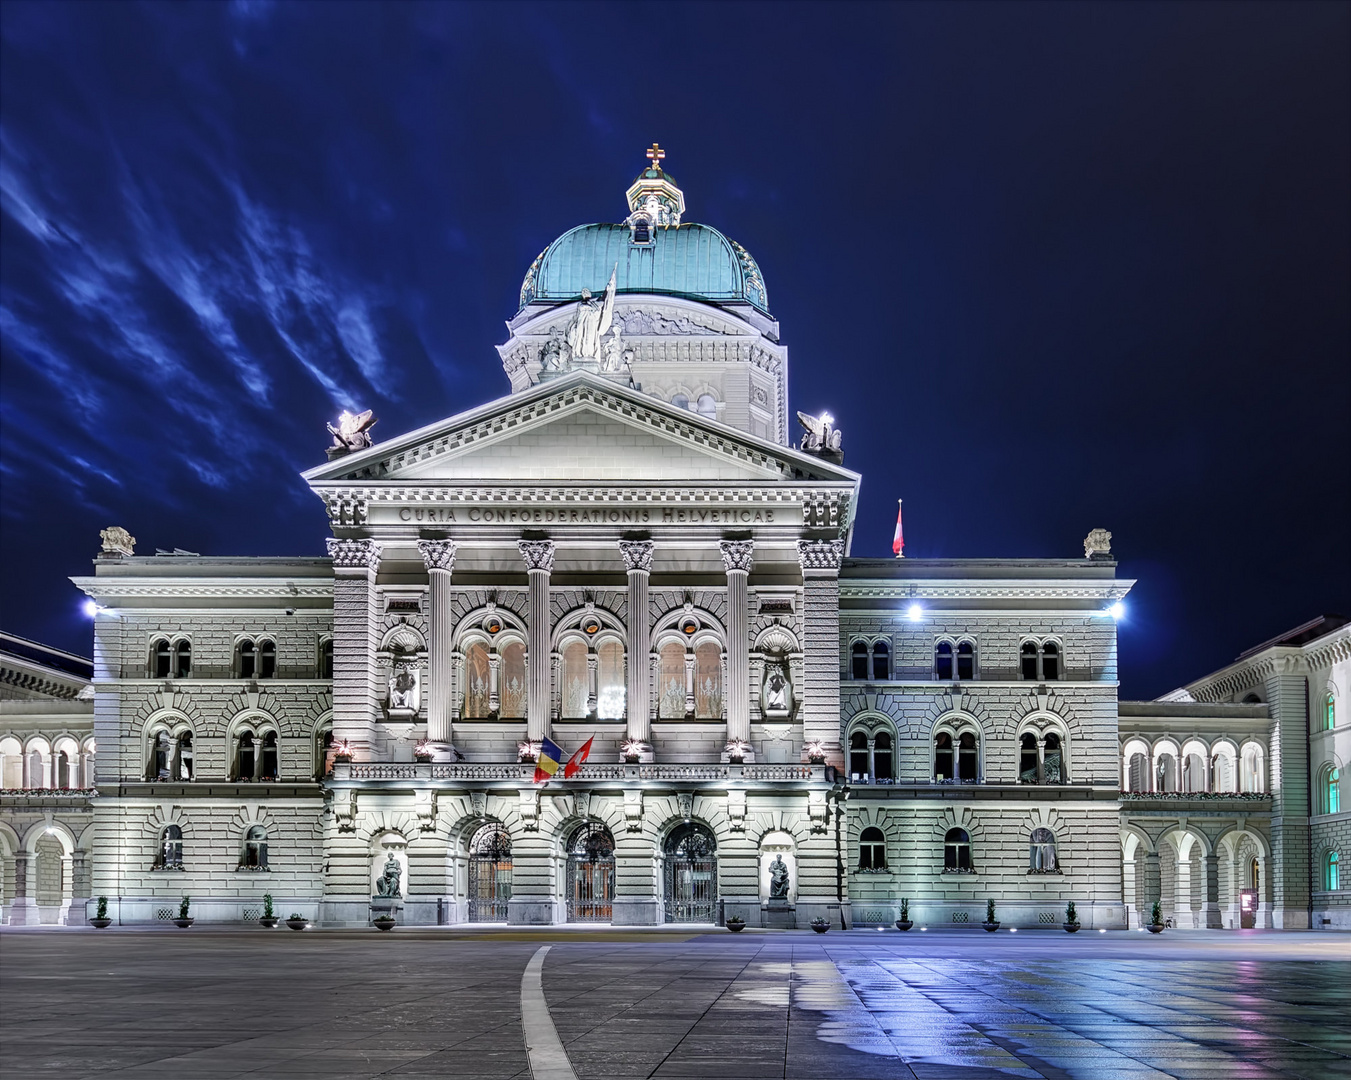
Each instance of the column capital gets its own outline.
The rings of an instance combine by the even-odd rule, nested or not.
[[[327,538],[326,545],[328,554],[335,568],[378,570],[381,554],[381,546],[377,541],[369,539],[349,539]]]
[[[800,563],[803,570],[839,570],[843,557],[843,540],[799,540],[797,544]]]
[[[518,547],[521,555],[526,564],[528,571],[540,570],[546,572],[552,572],[555,556],[555,543],[549,540],[537,541],[519,540]]]
[[[736,571],[748,573],[753,569],[754,540],[736,541],[722,540],[719,544],[725,571],[729,573]]]
[[[453,571],[457,547],[455,540],[446,540],[418,540],[417,545],[418,549],[422,556],[427,571],[439,570],[449,572]]]
[[[628,572],[641,571],[650,573],[652,569],[655,549],[655,543],[649,540],[639,541],[626,541],[620,540],[618,544]]]

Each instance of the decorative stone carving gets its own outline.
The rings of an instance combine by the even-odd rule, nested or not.
[[[682,314],[673,318],[668,317],[657,311],[634,308],[619,313],[615,318],[625,335],[640,336],[730,335],[730,331],[725,330]]]
[[[547,572],[552,572],[555,555],[555,545],[552,540],[534,541],[520,540],[517,545],[528,570],[541,570]]]
[[[727,799],[727,811],[731,830],[738,832],[744,832],[747,803],[745,790],[735,789],[728,792]]]
[[[337,428],[327,423],[327,429],[335,438],[331,449],[345,453],[362,450],[372,445],[372,439],[369,430],[377,421],[370,409],[357,414],[344,411],[340,414]]]
[[[332,808],[336,823],[340,832],[354,832],[357,800],[357,792],[350,788],[333,791]]]
[[[799,561],[803,570],[839,570],[842,561],[844,544],[842,540],[798,540]]]
[[[643,794],[641,789],[625,789],[624,794],[624,809],[627,832],[632,833],[641,833],[642,829],[643,807]]]
[[[652,569],[655,549],[655,543],[651,541],[619,541],[619,547],[624,560],[627,571],[644,571],[650,573]]]
[[[683,821],[690,822],[692,815],[692,803],[693,797],[692,793],[686,792],[677,793],[677,800],[679,813]]]
[[[610,330],[613,318],[617,266],[611,275],[601,300],[594,299],[589,290],[583,289],[575,315],[566,332],[566,338],[574,360],[589,360],[598,361],[602,359],[602,340]]]
[[[559,327],[551,327],[550,336],[541,349],[540,359],[542,370],[549,371],[558,371],[562,370],[571,356],[571,348],[563,338]]]
[[[842,432],[833,427],[834,419],[829,413],[824,413],[819,417],[814,417],[799,411],[797,416],[806,433],[801,440],[800,449],[808,453],[841,453]]]
[[[431,789],[419,789],[414,792],[414,809],[419,821],[419,827],[422,832],[434,832],[436,823],[436,807],[437,801],[436,792]]]
[[[391,716],[400,715],[410,718],[417,713],[420,707],[420,677],[416,659],[409,658],[395,660],[388,684],[388,706]]]
[[[1102,528],[1094,528],[1086,537],[1084,543],[1085,558],[1111,558],[1111,543],[1112,533]]]
[[[788,867],[781,855],[776,853],[769,867],[770,878],[769,889],[769,899],[787,901],[789,896],[790,884]]]
[[[401,895],[400,881],[402,872],[402,868],[398,858],[393,851],[388,851],[386,860],[382,874],[376,883],[376,897],[397,897]]]
[[[809,791],[808,806],[809,816],[811,823],[810,829],[814,833],[821,834],[827,831],[829,819],[829,809],[826,799],[826,794],[822,791]]]
[[[579,818],[590,818],[591,795],[590,791],[578,791],[575,795],[574,802],[576,814]]]
[[[378,570],[382,546],[376,541],[367,539],[343,539],[329,538],[326,542],[327,550],[335,568],[363,568],[373,570]]]
[[[111,526],[100,531],[103,554],[118,556],[134,556],[134,547],[136,540],[126,529],[119,526]]]
[[[748,573],[753,569],[754,540],[738,541],[730,541],[724,540],[719,543],[724,567],[726,572],[741,571]]]
[[[525,831],[537,831],[539,818],[539,789],[531,788],[519,791],[519,803],[518,812]]]
[[[766,662],[762,695],[762,711],[766,717],[786,717],[790,714],[792,706],[792,687],[790,671],[786,662],[777,660]]]
[[[479,820],[486,820],[486,804],[487,792],[479,790],[470,792],[471,809],[474,817]]]
[[[455,561],[457,546],[454,540],[418,540],[417,546],[422,556],[425,567],[429,570],[443,570],[449,572],[453,571]]]

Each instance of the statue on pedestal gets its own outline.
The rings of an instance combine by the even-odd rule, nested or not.
[[[781,854],[776,854],[769,867],[770,877],[769,896],[771,900],[787,900],[789,895],[789,870]]]
[[[399,860],[392,851],[387,853],[387,858],[382,875],[376,882],[376,897],[382,897],[395,898],[401,896],[400,883],[402,869]]]
[[[613,318],[617,266],[611,275],[602,300],[595,300],[588,289],[583,289],[575,317],[566,334],[567,343],[571,348],[571,355],[574,360],[588,360],[599,361],[602,357],[602,339],[610,330]]]

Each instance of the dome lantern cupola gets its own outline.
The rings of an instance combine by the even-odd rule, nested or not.
[[[685,208],[683,194],[674,181],[660,166],[667,153],[656,143],[645,152],[652,164],[641,173],[627,192],[630,214],[624,223],[629,226],[633,243],[651,243],[653,231],[657,228],[679,227]]]

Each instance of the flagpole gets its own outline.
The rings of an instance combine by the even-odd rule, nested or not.
[[[903,500],[898,498],[898,514],[893,543],[893,550],[896,558],[900,559],[905,557],[903,553],[904,543],[902,520],[902,511],[901,507]]]

